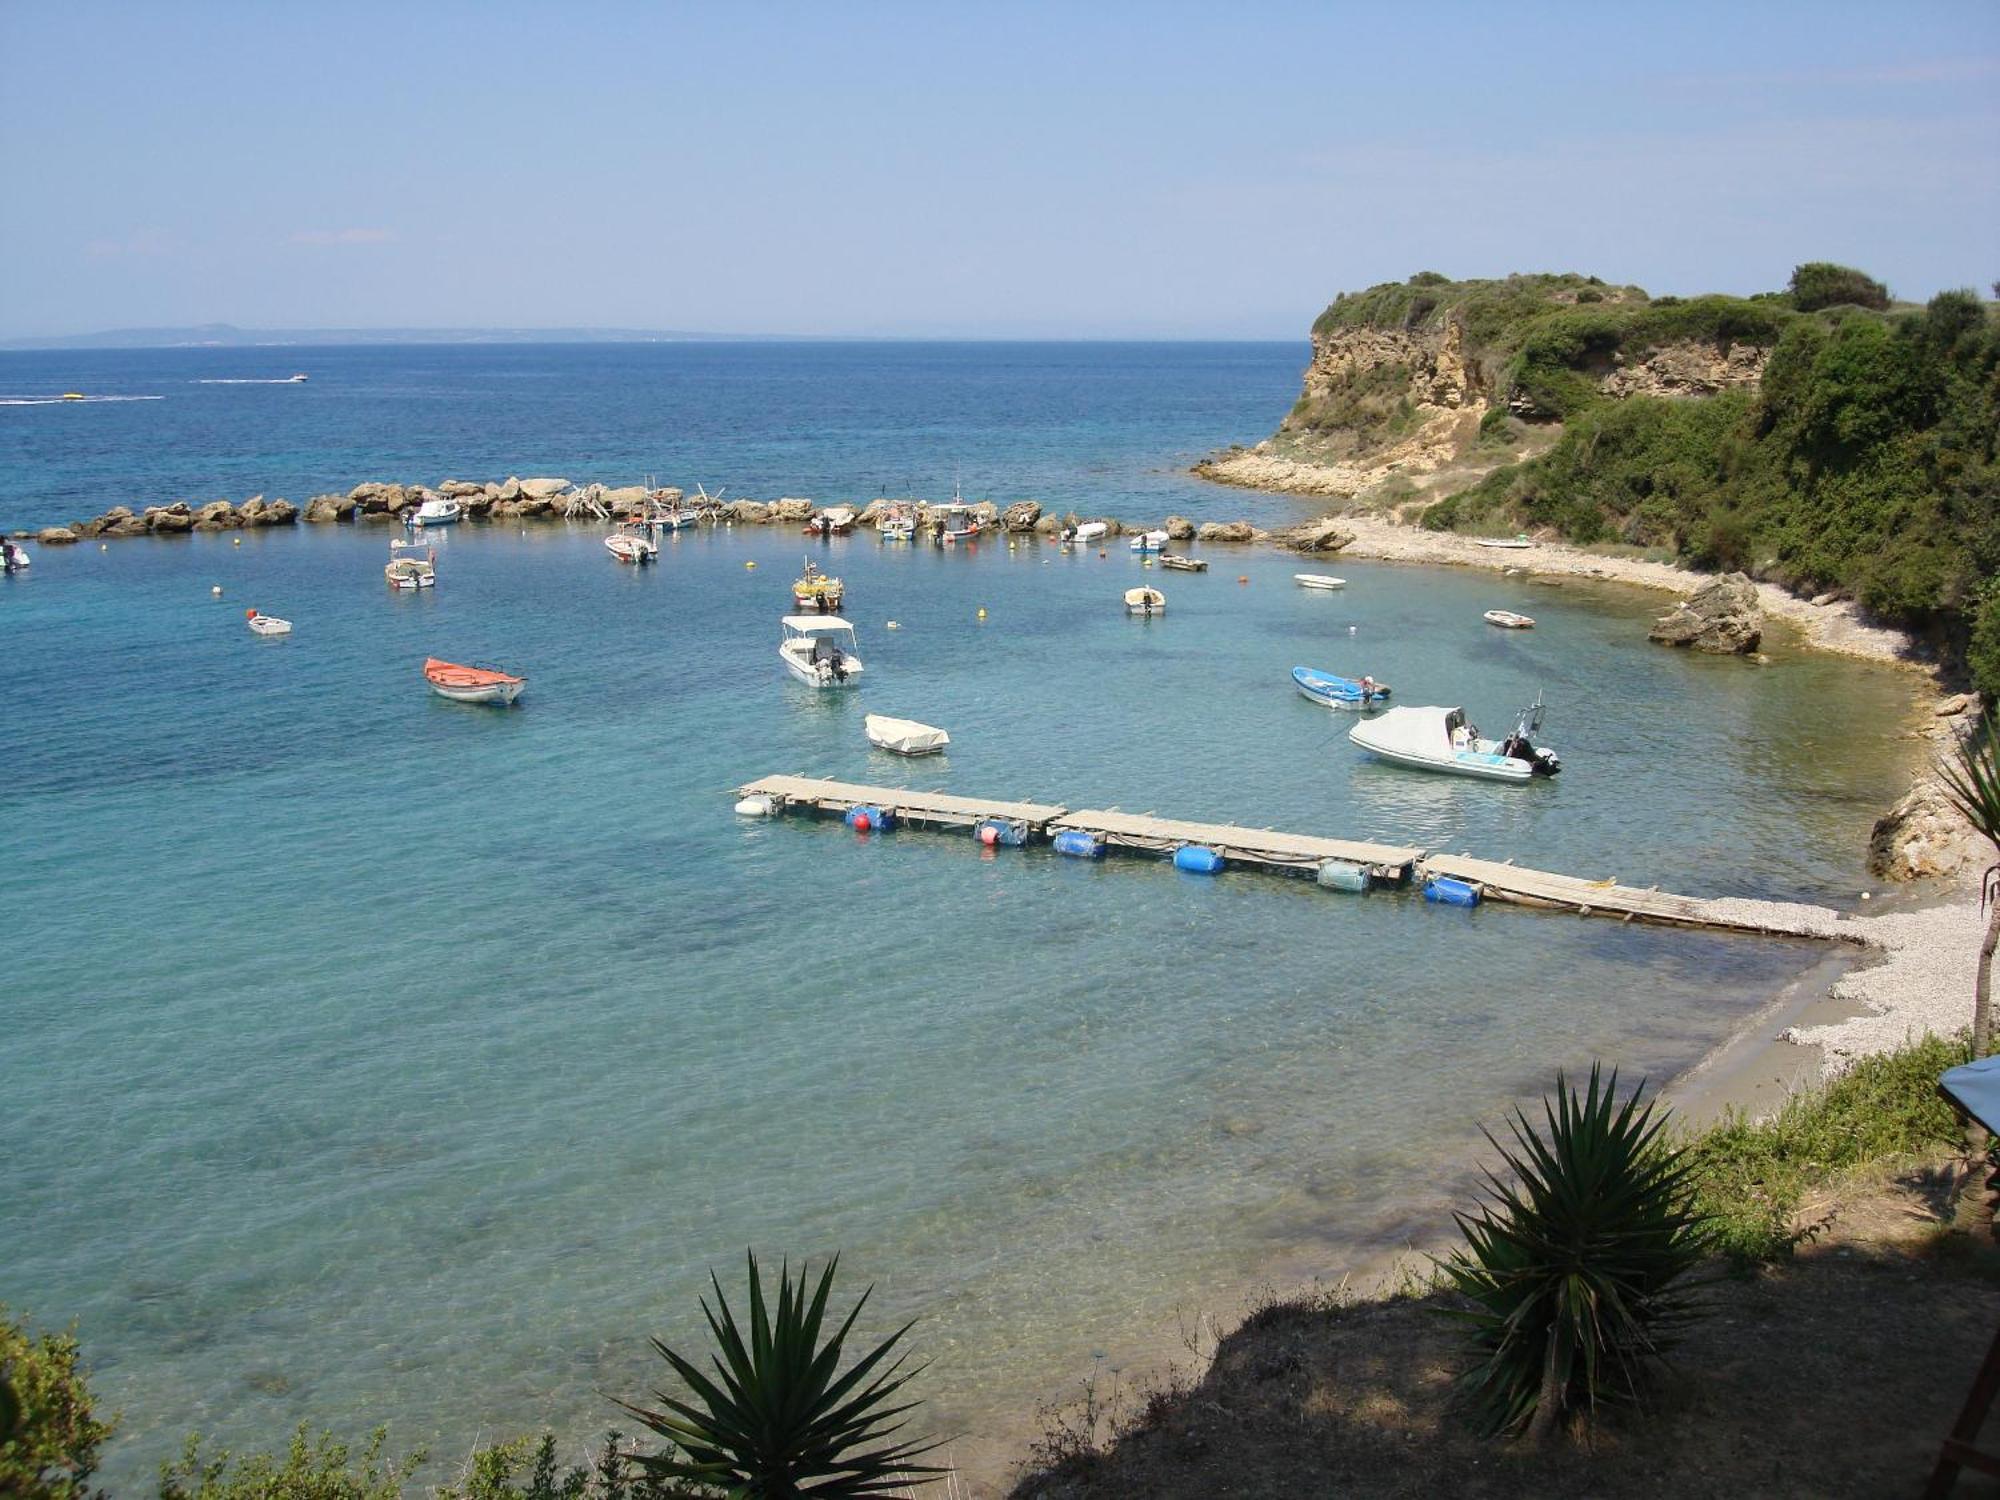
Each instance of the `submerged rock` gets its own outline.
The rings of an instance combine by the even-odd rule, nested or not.
[[[1714,578],[1655,622],[1648,639],[1667,645],[1718,654],[1744,654],[1756,651],[1761,639],[1760,611],[1755,583],[1740,572]]]

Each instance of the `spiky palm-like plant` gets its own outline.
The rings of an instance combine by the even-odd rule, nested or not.
[[[1702,1217],[1694,1208],[1682,1152],[1660,1140],[1668,1118],[1640,1100],[1644,1085],[1621,1104],[1616,1099],[1617,1071],[1604,1081],[1594,1064],[1586,1093],[1580,1094],[1558,1072],[1553,1102],[1545,1098],[1546,1132],[1539,1132],[1518,1109],[1511,1123],[1513,1150],[1486,1132],[1513,1177],[1487,1172],[1490,1199],[1475,1217],[1455,1214],[1467,1244],[1441,1264],[1449,1284],[1472,1304],[1453,1311],[1470,1323],[1477,1360],[1458,1381],[1479,1425],[1490,1434],[1520,1433],[1537,1442],[1569,1411],[1639,1395],[1647,1368],[1691,1311],[1690,1289],[1682,1279],[1703,1257]]]
[[[1938,776],[1948,799],[2000,856],[2000,766],[1996,766],[1996,723],[1990,710],[1977,734],[1957,739],[1949,756],[1938,764]],[[1991,912],[1982,943],[1976,977],[1972,1029],[1972,1051],[1975,1059],[1987,1056],[1991,1049],[1991,969],[1996,947],[2000,945],[2000,862],[1986,868],[1981,885],[1982,908]]]
[[[915,1372],[899,1373],[908,1354],[889,1358],[912,1324],[906,1324],[839,1374],[844,1342],[873,1289],[865,1291],[834,1334],[821,1342],[826,1307],[839,1259],[828,1260],[808,1303],[804,1269],[796,1283],[785,1263],[773,1307],[766,1299],[755,1253],[748,1255],[748,1331],[739,1324],[713,1272],[714,1306],[701,1299],[715,1346],[710,1358],[715,1378],[657,1338],[653,1345],[689,1389],[691,1400],[654,1392],[659,1411],[617,1403],[672,1446],[667,1452],[635,1459],[652,1480],[713,1485],[742,1500],[889,1496],[946,1472],[916,1461],[940,1445],[893,1440],[919,1402],[895,1400]]]

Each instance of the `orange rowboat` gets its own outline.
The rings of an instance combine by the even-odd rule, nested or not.
[[[512,704],[525,686],[526,678],[493,669],[451,663],[430,657],[424,664],[424,674],[432,689],[441,696],[460,702]]]

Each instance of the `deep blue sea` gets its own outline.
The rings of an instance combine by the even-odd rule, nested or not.
[[[1204,879],[1140,858],[1093,865],[941,835],[734,817],[734,787],[779,770],[1388,839],[1694,891],[1856,901],[1867,822],[1901,788],[1902,677],[1773,644],[1770,665],[1689,657],[1644,642],[1651,598],[1618,589],[1342,561],[1342,594],[1297,590],[1284,555],[1215,547],[1205,576],[1145,573],[1132,555],[997,543],[946,553],[852,537],[809,549],[847,582],[868,676],[857,691],[815,694],[782,674],[776,625],[807,542],[778,527],[682,533],[651,571],[616,565],[593,526],[443,532],[435,592],[395,596],[382,586],[388,527],[339,526],[37,549],[30,574],[0,580],[0,1300],[48,1325],[75,1320],[105,1399],[125,1414],[108,1477],[127,1493],[192,1429],[270,1446],[302,1419],[458,1458],[475,1440],[544,1425],[581,1438],[659,1378],[646,1337],[693,1338],[707,1268],[731,1283],[745,1246],[794,1258],[840,1251],[853,1284],[879,1284],[870,1327],[914,1315],[935,1417],[976,1450],[1081,1374],[1158,1351],[1188,1307],[1227,1315],[1260,1277],[1340,1268],[1441,1220],[1479,1122],[1597,1056],[1660,1079],[1689,1064],[1819,956],[1809,948],[1490,908],[1467,912],[1245,872]],[[1267,432],[1293,396],[1304,349],[1291,345],[753,345],[0,354],[0,395],[158,395],[159,400],[0,406],[0,525],[61,521],[119,503],[343,490],[359,481],[546,474],[854,500],[882,491],[1036,499],[1087,514],[1284,518],[1309,506],[1202,486],[1181,473],[1193,455]],[[1287,678],[1298,662],[1386,677],[1405,701],[1460,703],[1491,726],[1540,690],[1567,769],[1555,782],[1514,788],[1430,778],[1366,762]],[[508,662],[531,679],[511,712],[443,703],[418,675],[430,654]],[[868,749],[860,720],[871,709],[947,726],[949,756],[907,763]],[[1164,618],[1126,620],[1119,593],[1144,578],[1168,593]],[[253,637],[246,606],[291,618],[289,639]],[[1484,626],[1496,604],[1534,613],[1531,634]]]

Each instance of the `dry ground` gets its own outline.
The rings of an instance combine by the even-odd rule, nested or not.
[[[1856,1183],[1810,1211],[1829,1225],[1792,1263],[1721,1281],[1710,1291],[1711,1314],[1690,1330],[1649,1410],[1612,1417],[1590,1438],[1566,1437],[1538,1456],[1472,1437],[1449,1402],[1459,1336],[1436,1295],[1366,1302],[1327,1297],[1269,1305],[1222,1341],[1204,1377],[1177,1390],[1127,1397],[1118,1440],[1101,1445],[1114,1419],[1091,1421],[1073,1407],[1053,1419],[1041,1456],[1059,1460],[1020,1479],[1014,1500],[1346,1496],[1915,1496],[2000,1321],[2000,1253],[1987,1236],[1948,1232],[1939,1224],[1942,1173],[1929,1169]],[[2000,1495],[2000,1487],[1968,1475],[1960,1496]],[[2000,1417],[1984,1436],[2000,1447]]]

